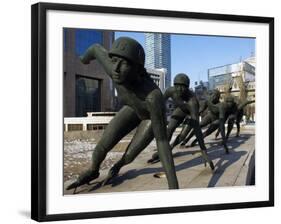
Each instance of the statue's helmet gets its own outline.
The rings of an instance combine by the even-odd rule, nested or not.
[[[183,73],[180,73],[176,75],[174,79],[174,85],[177,84],[185,85],[188,89],[189,88],[190,82],[190,80],[188,76],[187,75]]]
[[[127,37],[120,37],[114,41],[111,48],[109,52],[109,55],[110,57],[115,56],[119,56],[124,58],[136,64],[139,64],[144,66],[145,58],[145,54],[142,45],[135,40],[131,38]]]

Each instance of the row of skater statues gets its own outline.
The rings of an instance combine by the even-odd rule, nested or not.
[[[178,189],[179,186],[172,154],[172,149],[179,144],[185,145],[194,135],[196,138],[190,145],[199,144],[202,157],[212,170],[215,168],[213,162],[209,157],[204,142],[204,138],[217,130],[220,134],[222,138],[222,144],[226,153],[230,153],[226,142],[235,122],[237,126],[237,133],[239,136],[240,124],[243,114],[243,108],[254,101],[236,102],[234,97],[231,95],[226,96],[224,101],[220,103],[220,92],[217,90],[210,92],[207,99],[199,102],[194,93],[189,89],[190,83],[189,77],[185,74],[181,73],[175,76],[173,86],[168,88],[163,94],[151,78],[144,67],[145,61],[145,53],[143,47],[135,40],[128,37],[121,37],[113,42],[112,47],[109,51],[97,43],[90,47],[81,58],[82,64],[89,64],[91,60],[96,60],[101,64],[105,71],[111,78],[115,84],[118,96],[124,105],[109,123],[102,136],[95,148],[92,155],[91,167],[86,171],[80,174],[76,181],[67,186],[67,190],[74,189],[82,185],[89,183],[100,176],[99,169],[108,152],[126,135],[136,128],[136,132],[133,136],[122,157],[109,171],[108,175],[102,183],[102,185],[110,183],[118,174],[122,167],[132,162],[151,142],[155,137],[157,148],[157,152],[152,155],[148,162],[153,163],[160,161],[164,170],[167,180],[169,189]],[[175,107],[167,126],[167,120],[165,110],[166,100],[171,98]],[[175,130],[181,123],[183,127],[180,133],[170,145],[170,141]],[[225,123],[228,122],[227,133],[225,136]],[[199,123],[199,115],[205,114]],[[202,132],[202,127],[207,127],[206,132]]]

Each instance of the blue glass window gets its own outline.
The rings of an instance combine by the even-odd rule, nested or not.
[[[76,43],[75,48],[76,54],[80,56],[80,55],[84,54],[88,47],[95,43],[99,43],[102,44],[102,42],[103,36],[101,31],[92,30],[86,29],[77,29],[75,33],[75,37]]]

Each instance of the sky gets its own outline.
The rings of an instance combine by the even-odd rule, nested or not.
[[[208,81],[207,69],[220,66],[228,64],[236,63],[249,57],[255,54],[255,39],[253,38],[232,37],[212,36],[186,35],[187,34],[171,34],[171,79],[173,80],[174,76],[179,73],[186,73],[190,77],[191,83],[191,87],[194,87],[195,81]],[[130,32],[115,32],[115,38],[122,36],[126,36],[131,37],[138,41],[144,47],[145,38],[144,33]]]

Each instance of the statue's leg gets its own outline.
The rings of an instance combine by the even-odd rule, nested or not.
[[[167,137],[169,141],[171,139],[173,134],[175,130],[183,121],[186,115],[186,114],[182,112],[178,107],[173,113],[167,127]],[[151,156],[153,157],[146,162],[150,163],[155,163],[160,161],[158,153],[158,151]]]
[[[212,122],[208,129],[203,133],[203,136],[204,138],[208,136],[214,132],[215,130],[220,129],[221,132],[220,124],[221,123],[220,120],[215,120],[217,121]],[[223,145],[227,155],[229,152],[228,148],[226,144],[226,140],[224,136],[224,132],[223,134],[221,133],[221,135],[223,139]],[[196,139],[193,143],[192,141],[192,145],[195,145],[196,141]]]
[[[237,130],[236,137],[239,137],[240,135],[240,121],[237,120],[236,122]]]
[[[171,147],[172,149],[177,146],[177,145],[183,141],[190,132],[192,128],[191,127],[189,124],[185,124],[181,131],[181,133],[179,134],[171,145]]]
[[[133,109],[127,106],[124,106],[116,115],[110,122],[93,152],[92,157],[92,170],[98,170],[102,161],[105,159],[107,153],[126,135],[136,127],[141,121],[136,114]]]
[[[240,133],[240,123],[243,117],[243,112],[242,112],[238,114],[237,117],[236,122],[237,130],[236,137],[239,137]]]
[[[213,122],[212,122],[208,128],[203,134],[203,139],[211,134],[216,130],[219,128],[219,122],[218,120]],[[191,144],[191,146],[195,146],[196,142],[197,144],[198,139],[196,138]]]
[[[201,151],[203,159],[204,157],[205,162],[208,162],[212,170],[214,170],[214,166],[212,160],[210,160],[208,156],[206,151],[207,151],[204,141],[203,135],[198,121],[194,119],[191,119],[190,121],[190,125],[193,129],[196,137],[197,142],[198,141]]]
[[[227,130],[226,139],[228,139],[230,134],[233,129],[234,124],[235,120],[235,117],[230,117],[228,120]]]
[[[99,169],[100,165],[105,158],[107,153],[127,134],[131,131],[140,123],[140,119],[137,116],[133,109],[125,105],[114,117],[110,122],[106,128],[100,140],[96,146],[93,152],[92,157],[92,164],[90,169],[83,173],[79,176],[77,181],[70,185],[67,189],[71,189],[90,182],[91,180],[96,179],[99,175]]]
[[[183,121],[186,115],[184,112],[183,112],[178,108],[176,109],[175,109],[168,124],[167,129],[167,136],[168,140],[171,140],[173,134],[176,129]]]
[[[122,157],[110,170],[107,177],[104,182],[104,184],[106,184],[119,173],[120,169],[124,166],[132,162],[140,153],[142,151],[148,146],[153,139],[154,137],[151,124],[151,120],[143,120],[138,127],[134,136],[131,141]]]
[[[193,129],[183,141],[182,141],[181,145],[183,145],[183,146],[187,144],[192,137],[193,137],[195,133]]]
[[[219,120],[215,120],[217,121],[213,121],[205,132],[204,131],[203,138],[204,138],[208,136],[218,129],[219,127]]]
[[[218,129],[215,135],[215,139],[217,139],[220,133],[220,129],[219,131]]]
[[[200,128],[202,128],[206,126],[212,122],[212,116],[209,114],[207,114],[207,115],[203,117],[201,122],[200,123]],[[188,136],[187,138],[182,141],[182,145],[186,145],[191,138],[195,135],[195,131],[193,129],[192,131]]]

